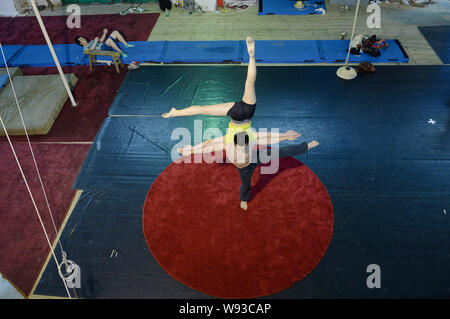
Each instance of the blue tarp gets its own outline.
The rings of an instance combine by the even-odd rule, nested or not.
[[[134,61],[140,62],[167,63],[235,63],[248,62],[248,54],[246,48],[245,41],[141,41],[132,43],[136,47],[124,49],[128,53],[128,58],[122,58],[123,64],[128,64]],[[341,63],[345,60],[349,40],[256,40],[256,59],[258,63]],[[37,67],[56,66],[47,46],[43,45],[9,46],[3,46],[7,52],[11,66],[33,66]],[[381,57],[374,58],[363,53],[360,57],[351,55],[350,62],[368,61],[374,63],[394,63],[405,62],[409,60],[398,41],[394,40],[387,40],[389,48],[381,50]],[[83,48],[75,44],[56,44],[54,48],[61,65],[87,65],[89,61],[87,55],[83,55]],[[107,61],[112,59],[104,56],[99,56],[98,59]]]
[[[448,298],[450,285],[448,232],[450,225],[448,217],[450,138],[447,127],[450,66],[379,66],[375,75],[346,81],[336,77],[336,67],[264,67],[258,69],[257,89],[258,103],[252,126],[256,128],[278,128],[282,131],[292,129],[301,133],[300,141],[318,140],[321,145],[298,158],[320,178],[331,197],[334,215],[333,240],[321,262],[307,278],[270,298]],[[146,193],[154,180],[170,162],[170,152],[180,136],[170,137],[176,128],[183,128],[195,135],[195,120],[203,119],[201,133],[210,127],[226,128],[229,118],[202,116],[165,119],[156,116],[113,116],[105,121],[92,146],[74,187],[84,190],[61,235],[61,240],[69,255],[82,269],[82,283],[78,293],[81,298],[210,298],[172,279],[159,265],[147,248],[142,231],[142,209]],[[232,99],[236,93],[236,81],[245,75],[246,67],[155,66],[141,68],[129,74],[121,90],[132,91],[134,85],[150,84],[142,89],[151,91],[144,97],[158,103],[158,110],[170,105],[184,89],[195,101],[210,100],[212,95],[223,91],[221,98]],[[43,295],[66,296],[53,259],[47,266],[34,293]],[[383,281],[380,289],[367,289],[367,269],[371,263],[381,267]],[[214,79],[210,89],[190,91],[189,84],[195,76]],[[131,110],[139,98],[127,100]],[[427,122],[431,117],[435,124]]]
[[[418,28],[436,53],[440,58],[444,64],[450,64],[450,26],[445,25],[443,26],[423,26]]]

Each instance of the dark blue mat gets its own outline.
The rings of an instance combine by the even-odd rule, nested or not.
[[[443,63],[448,64],[450,63],[450,26],[446,25],[444,26],[434,26],[418,27],[418,28],[431,46],[438,56],[439,56]]]
[[[242,99],[247,67],[229,65],[208,67],[182,66],[172,67],[169,73],[167,67],[162,66],[154,67],[143,67],[127,74],[126,79],[122,84],[118,93],[109,111],[110,115],[151,115],[160,116],[172,107],[181,108],[192,105],[218,104]]]
[[[429,103],[429,95],[419,90],[413,95],[408,85],[395,85],[395,93],[386,83],[386,78],[393,83],[403,83],[403,77],[407,77],[412,86],[419,88],[423,85],[427,88],[441,92],[443,83],[448,82],[443,71],[438,76],[435,68],[431,67],[396,69],[382,66],[378,67],[375,75],[367,77],[361,76],[354,81],[344,81],[336,76],[337,67],[314,67],[266,66],[258,68],[256,87],[258,101],[255,117],[274,117],[273,106],[278,105],[283,108],[282,117],[326,117],[332,114],[337,117],[352,116],[370,118],[374,116],[391,117],[390,112],[386,112],[386,107],[401,118],[419,117],[425,120],[437,115],[433,105],[445,105],[446,94],[437,94],[432,104]],[[158,117],[172,107],[179,109],[194,105],[206,105],[236,101],[242,98],[247,70],[247,66],[179,66],[170,68],[162,66],[152,67],[144,67],[128,73],[109,111],[110,115],[149,115]],[[437,116],[444,116],[448,110],[440,109]],[[325,80],[328,85],[325,89],[322,84]],[[412,114],[410,103],[415,106]],[[427,78],[426,84],[423,83],[423,77]],[[364,94],[354,94],[354,92],[364,92]]]
[[[142,206],[147,192],[146,188],[132,190],[134,191],[123,190],[116,192],[99,191],[95,192],[83,192],[60,237],[61,242],[68,254],[68,259],[74,260],[81,268],[81,287],[78,291],[78,297],[85,299],[96,298],[118,298],[122,299],[137,298],[206,298],[203,294],[187,287],[170,277],[159,265],[148,250],[142,230]],[[46,268],[34,293],[44,295],[67,296],[62,282],[58,275],[55,263],[52,258]],[[72,297],[75,297],[71,288]]]
[[[91,148],[73,188],[85,190],[105,189],[110,190],[132,189],[144,187],[149,187],[154,179],[172,162],[171,155],[173,147],[181,139],[178,135],[171,139],[172,132],[178,128],[185,128],[190,136],[189,141],[194,141],[195,121],[200,117],[180,118],[169,121],[160,117],[111,117],[106,119]],[[207,128],[213,126],[225,127],[227,123],[227,118],[204,119],[198,131],[200,138]]]
[[[274,128],[299,130],[302,140],[318,139],[320,146],[299,158],[321,179],[330,194],[334,210],[334,237],[324,257],[310,275],[290,288],[267,298],[449,298],[450,278],[446,275],[450,261],[448,237],[450,222],[447,211],[450,186],[447,161],[450,157],[449,112],[450,66],[379,66],[374,76],[345,81],[335,77],[336,67],[265,67],[258,71],[258,104],[253,123],[255,128]],[[184,128],[193,135],[195,128],[194,120],[203,119],[201,132],[210,127],[224,128],[229,120],[225,117],[209,117],[205,116],[165,119],[154,116],[127,116],[108,118],[97,136],[74,187],[85,190],[68,221],[60,238],[70,257],[82,266],[82,287],[77,293],[84,298],[210,298],[179,283],[160,268],[148,250],[142,234],[142,208],[146,193],[155,178],[170,162],[170,151],[180,138],[177,134],[171,139],[173,129]],[[209,69],[216,81],[222,76],[223,91],[234,92],[235,80],[246,73],[243,67],[156,67],[143,67],[124,81],[130,86],[163,81],[165,75],[170,83],[184,74],[184,78],[159,98],[170,100],[186,87],[190,74],[196,74],[196,69]],[[52,260],[48,265],[36,289],[35,294],[64,296],[65,292]],[[370,263],[381,266],[381,289],[370,289],[366,287],[367,267]],[[192,95],[201,100],[206,91],[198,90]],[[395,89],[385,83],[396,83]],[[427,123],[431,117],[436,124]]]
[[[350,54],[349,59],[349,63],[359,63],[364,61],[374,63],[405,63],[409,61],[409,59],[399,42],[395,40],[385,40],[389,44],[389,48],[380,49],[381,56],[377,57],[373,57],[362,52],[360,56]],[[326,63],[341,63],[345,62],[347,55],[349,43],[349,40],[317,40],[321,55]]]
[[[320,14],[323,12],[316,10],[321,8],[326,11],[325,1],[319,0],[314,1],[310,0],[303,1],[305,6],[301,9],[294,8],[296,1],[286,0],[259,0],[259,15],[299,15]]]
[[[319,48],[316,40],[300,40],[278,41],[274,40],[266,41],[256,40],[255,42],[256,52],[255,59],[257,63],[321,63],[323,61],[320,55]],[[248,63],[249,59],[247,50],[244,50],[243,62]]]
[[[26,45],[17,57],[15,57],[12,62],[12,66],[21,67],[21,66],[40,67],[50,67],[55,66],[55,63],[47,45]],[[85,65],[89,62],[87,56],[83,54],[83,48],[75,44],[55,44],[53,46],[59,62],[62,66],[73,65]]]
[[[21,52],[25,46],[23,45],[2,45],[3,50],[8,66],[13,66],[12,64],[17,55]],[[5,65],[3,57],[0,51],[0,67],[5,67]]]
[[[300,282],[281,292],[264,298],[268,299],[277,298],[448,298],[449,278],[446,274],[449,261],[447,240],[449,225],[448,218],[440,210],[446,201],[445,197],[373,196],[342,196],[331,194],[335,215],[333,239],[325,255],[313,272]],[[81,266],[81,288],[77,290],[79,298],[206,298],[210,297],[187,287],[171,277],[159,266],[148,249],[142,231],[142,208],[146,193],[146,189],[129,192],[88,191],[83,193],[70,217],[60,238],[70,258]],[[37,295],[65,296],[65,291],[57,272],[55,263],[52,258],[44,271],[35,291]],[[369,264],[378,264],[381,268],[381,289],[368,289],[366,285],[367,274],[366,269]]]
[[[233,63],[231,62],[237,63],[242,61],[242,49],[243,41],[171,41],[167,43],[167,47],[162,62],[167,63]]]

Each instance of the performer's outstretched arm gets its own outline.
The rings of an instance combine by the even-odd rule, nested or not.
[[[203,142],[194,146],[188,145],[182,148],[178,149],[178,152],[184,156],[188,156],[192,154],[198,154],[215,152],[220,151],[224,149],[224,138],[222,137],[215,137],[217,138],[210,139]]]

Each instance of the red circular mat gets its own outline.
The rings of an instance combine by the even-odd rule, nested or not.
[[[325,187],[311,170],[298,160],[290,157],[281,160],[278,174],[260,176],[260,166],[255,171],[252,181],[252,198],[246,211],[241,210],[239,196],[240,179],[237,169],[231,164],[206,164],[172,163],[156,179],[148,192],[143,209],[143,231],[149,248],[155,258],[166,272],[179,281],[192,288],[212,296],[224,298],[252,298],[264,296],[284,290],[309,274],[322,258],[331,240],[333,229],[333,211],[331,202]]]

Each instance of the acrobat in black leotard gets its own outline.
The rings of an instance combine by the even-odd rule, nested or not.
[[[243,101],[238,101],[240,102],[235,102],[235,104],[228,110],[227,115],[231,117],[232,120],[237,123],[245,123],[250,121],[254,114],[256,109],[256,103],[254,104],[248,104]]]

